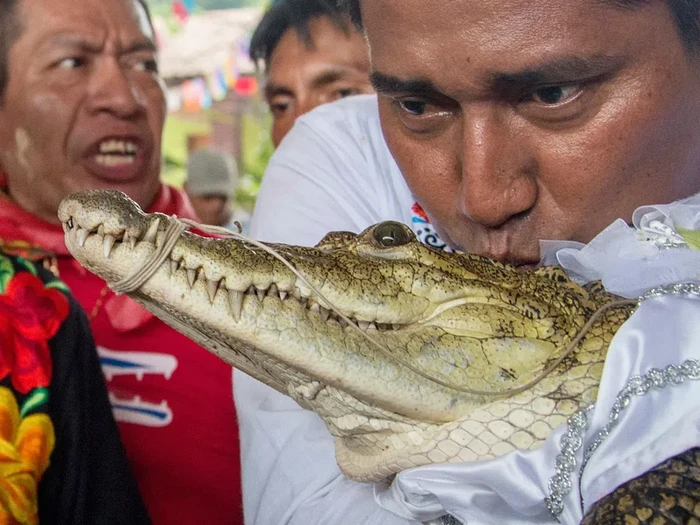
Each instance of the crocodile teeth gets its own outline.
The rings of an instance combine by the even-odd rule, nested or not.
[[[215,299],[216,293],[218,289],[219,283],[218,281],[214,281],[208,280],[207,283],[207,289],[210,300],[210,301],[213,305]]]
[[[103,236],[105,232],[105,229],[103,224],[100,224],[97,230],[97,234],[101,236]]]
[[[195,280],[196,282],[197,271],[193,269],[187,269],[187,277],[190,288],[194,286]]]
[[[68,233],[70,230],[71,229],[68,222],[63,222],[62,225],[63,231],[66,233]]]
[[[228,290],[228,297],[233,316],[236,321],[240,320],[243,303],[243,292],[238,291],[234,290]]]
[[[279,291],[279,296],[282,301],[284,301],[288,295],[288,292],[284,291]]]
[[[348,322],[344,319],[342,318],[338,318],[338,321],[341,326],[342,327],[344,328],[348,326]]]
[[[136,242],[136,237],[129,235],[128,231],[125,231],[123,236],[122,243],[126,244],[127,242],[129,243],[132,250],[135,248]]]
[[[256,289],[256,292],[258,300],[262,303],[263,300],[266,292],[266,290],[264,290]]]
[[[396,330],[400,330],[401,329],[401,325],[397,324],[392,324],[392,329],[396,331]]]
[[[249,296],[250,296],[251,299],[256,299],[257,301],[257,292],[256,288],[252,285],[248,287],[248,288],[244,293]]]
[[[330,315],[330,311],[327,309],[323,307],[319,307],[319,312],[320,316],[323,321],[327,321],[329,319]]]
[[[270,296],[279,296],[279,291],[277,285],[273,283],[267,291],[267,295]]]
[[[145,235],[143,241],[151,243],[155,242],[158,230],[160,219],[156,218],[150,225]]]
[[[309,308],[310,311],[315,312],[320,312],[320,306],[319,304],[314,302]]]
[[[361,329],[365,330],[368,328],[370,323],[365,321],[357,321],[358,325]]]
[[[82,228],[78,228],[77,233],[78,242],[80,247],[83,247],[89,234],[89,230]]]
[[[112,235],[104,235],[103,242],[103,249],[104,257],[108,259],[110,255],[113,247],[116,240]]]
[[[177,272],[180,267],[180,261],[170,260],[170,265],[171,273],[174,274]]]

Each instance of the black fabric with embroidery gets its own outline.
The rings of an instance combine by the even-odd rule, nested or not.
[[[2,462],[11,467],[0,471],[7,494],[23,494],[10,497],[10,508],[0,501],[0,515],[14,523],[35,523],[37,510],[30,501],[38,502],[38,517],[40,525],[138,525],[151,523],[130,468],[111,409],[97,354],[85,313],[54,275],[22,258],[9,256],[0,251],[0,400],[0,410],[5,421],[0,438],[7,442]],[[43,340],[35,334],[51,325],[52,337]],[[33,482],[26,475],[17,472],[32,472]]]

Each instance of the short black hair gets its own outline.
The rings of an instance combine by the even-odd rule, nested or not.
[[[251,59],[257,64],[262,60],[267,70],[272,55],[280,40],[287,31],[291,29],[296,31],[299,37],[308,48],[313,47],[313,40],[310,33],[309,24],[312,19],[319,17],[326,17],[340,30],[349,35],[354,30],[352,22],[345,12],[335,0],[276,0],[264,15],[254,32],[249,47]]]
[[[686,48],[692,52],[700,52],[700,0],[663,0],[666,1],[670,9],[682,41]],[[350,17],[353,23],[358,29],[362,29],[362,20],[360,4],[360,0],[337,0],[339,5]],[[601,0],[605,3],[624,8],[635,8],[642,5],[648,4],[656,0]]]
[[[0,0],[0,106],[2,104],[6,87],[9,80],[8,62],[9,50],[22,33],[22,25],[16,11],[20,0]],[[153,30],[153,25],[150,10],[145,0],[137,0],[145,11],[150,26]]]

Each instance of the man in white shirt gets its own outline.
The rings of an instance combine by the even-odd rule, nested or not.
[[[355,21],[362,23],[371,49],[372,79],[380,98],[362,97],[323,107],[299,120],[270,163],[253,220],[252,235],[264,240],[313,245],[329,230],[358,230],[386,218],[412,223],[420,238],[432,244],[483,254],[527,268],[545,258],[562,264],[576,280],[602,279],[610,291],[634,298],[657,286],[699,280],[700,259],[681,232],[700,228],[698,197],[677,203],[700,192],[700,3],[579,0],[565,3],[547,1],[464,0],[435,5],[419,0],[361,0],[350,5]],[[236,386],[243,449],[244,499],[248,523],[416,523],[450,513],[464,523],[540,523],[552,518],[546,502],[560,496],[564,507],[554,514],[564,523],[577,523],[618,487],[700,444],[700,391],[694,376],[677,387],[661,387],[630,401],[615,428],[607,428],[616,401],[630,377],[700,357],[697,289],[666,289],[645,301],[611,344],[596,409],[582,440],[597,449],[582,471],[580,456],[568,491],[550,484],[565,428],[557,429],[540,451],[511,454],[486,463],[426,466],[399,474],[389,489],[352,483],[335,466],[332,441],[320,419],[269,389],[244,378]],[[541,244],[543,238],[567,242]]]
[[[263,66],[265,75],[265,98],[272,116],[271,136],[273,144],[276,148],[299,116],[320,105],[353,95],[373,92],[369,79],[369,61],[366,46],[361,34],[355,30],[348,14],[333,0],[275,0],[264,15],[251,38],[250,55],[254,62]]]

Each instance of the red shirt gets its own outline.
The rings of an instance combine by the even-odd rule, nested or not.
[[[20,208],[0,192],[0,240],[7,251],[22,254],[35,260],[53,256],[60,276],[89,315],[115,417],[143,497],[155,525],[242,524],[239,445],[232,386],[232,370],[230,366],[166,325],[126,296],[116,296],[101,279],[87,271],[72,259],[64,245],[62,228],[39,219]],[[196,217],[184,193],[164,185],[150,211],[187,218]],[[22,241],[41,248],[36,250],[15,241]]]

